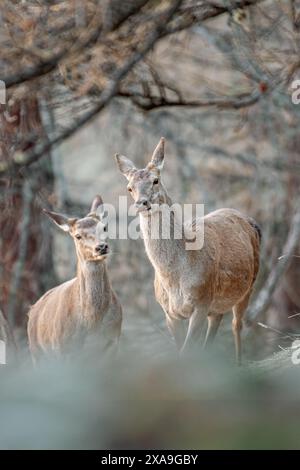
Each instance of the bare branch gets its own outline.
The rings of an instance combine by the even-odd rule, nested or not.
[[[65,47],[64,49],[55,54],[49,59],[42,61],[36,65],[21,70],[19,73],[3,77],[2,80],[5,84],[7,89],[11,88],[12,86],[20,84],[28,81],[32,79],[40,77],[49,73],[56,69],[62,59],[66,57],[69,53],[70,49]],[[100,28],[92,32],[92,34],[75,49],[79,50],[84,49],[92,44],[98,37],[102,28],[98,27]]]
[[[251,106],[257,103],[262,95],[262,94],[259,90],[255,90],[248,94],[243,94],[228,98],[214,97],[201,100],[188,100],[180,99],[174,100],[163,97],[148,97],[124,91],[119,92],[119,96],[132,99],[135,105],[146,111],[152,111],[166,107],[175,107],[198,108],[216,107],[224,109],[239,109]]]
[[[293,254],[299,243],[300,237],[300,210],[294,216],[291,223],[291,228],[284,246],[282,250],[283,255],[280,258],[278,262],[271,272],[266,282],[255,301],[254,305],[252,305],[247,315],[247,319],[250,323],[258,320],[260,316],[264,313],[271,303],[272,296],[280,280],[289,266],[293,258]]]
[[[163,12],[159,17],[156,24],[156,28],[149,34],[141,48],[132,54],[125,64],[114,73],[111,80],[101,94],[97,105],[82,116],[71,126],[62,132],[52,140],[42,144],[29,153],[25,161],[20,162],[14,161],[6,165],[0,173],[1,174],[13,173],[18,170],[29,166],[38,160],[54,146],[60,143],[73,135],[76,131],[87,123],[104,109],[113,97],[117,94],[120,83],[137,63],[142,60],[145,55],[150,51],[155,43],[163,34],[166,26],[176,12],[183,0],[176,0],[168,10]]]
[[[182,17],[178,19],[177,23],[175,25],[171,25],[166,29],[166,34],[172,34],[176,32],[181,31],[190,27],[195,24],[209,20],[217,17],[226,13],[230,13],[236,9],[241,8],[245,8],[262,2],[266,0],[241,0],[239,1],[234,1],[228,2],[230,6],[219,5],[214,2],[200,1],[197,2],[191,1],[190,4],[183,6],[181,10]]]
[[[19,73],[7,76],[1,77],[1,79],[5,84],[7,90],[11,87],[25,82],[29,80],[43,76],[55,70],[58,66],[61,60],[65,58],[70,52],[70,46],[68,46],[52,56],[52,57],[37,64],[21,70]],[[117,20],[111,21],[109,26],[104,24],[106,33],[120,27],[129,17],[137,13],[149,0],[140,0],[134,4],[127,5],[127,9],[120,12]],[[79,52],[89,47],[99,39],[104,26],[100,23],[91,33],[87,38],[78,42],[75,49],[78,53]],[[71,48],[71,52],[74,53],[74,47]]]

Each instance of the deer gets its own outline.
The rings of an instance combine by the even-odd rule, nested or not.
[[[104,351],[116,350],[121,332],[122,316],[122,307],[111,285],[106,266],[106,259],[109,253],[109,247],[107,241],[107,225],[104,221],[104,208],[102,199],[98,194],[94,199],[89,213],[84,218],[70,217],[44,209],[44,213],[62,230],[70,235],[74,241],[77,258],[77,273],[76,277],[61,284],[48,291],[31,307],[29,312],[28,327],[29,348],[34,362],[43,354],[53,353],[58,356],[69,354],[80,341],[86,342],[88,337],[92,337],[100,344]]]
[[[172,208],[172,201],[165,188],[161,178],[164,161],[164,138],[161,138],[153,153],[150,161],[144,169],[138,169],[130,159],[120,154],[115,155],[118,168],[128,181],[127,188],[133,198],[136,211],[139,215],[141,230],[146,252],[155,272],[154,286],[155,296],[165,314],[167,326],[181,354],[194,350],[195,345],[200,344],[203,328],[207,324],[203,348],[212,344],[224,315],[232,310],[232,330],[234,338],[236,361],[241,365],[241,332],[243,320],[258,272],[261,235],[261,230],[255,220],[234,209],[224,208],[213,211],[202,217],[183,222],[179,220]],[[192,227],[195,234],[202,229],[204,242],[201,248],[193,250],[186,250],[186,237],[178,238],[173,235],[176,224],[182,224],[182,234],[187,226]],[[159,230],[157,237],[151,237],[151,228],[156,227],[160,224],[162,213],[170,222],[170,237],[164,238]]]

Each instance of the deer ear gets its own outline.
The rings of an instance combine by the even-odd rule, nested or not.
[[[130,175],[134,170],[135,172],[136,168],[132,161],[123,155],[115,154],[115,158],[120,171],[128,180]]]
[[[104,204],[101,196],[99,195],[98,195],[94,198],[89,214],[86,216],[93,216],[93,215],[99,218],[99,217],[101,218],[104,214]]]
[[[69,232],[72,225],[76,222],[76,218],[69,218],[61,214],[50,211],[43,209],[43,211],[51,220],[65,232]]]
[[[98,212],[98,211],[102,205],[103,207],[103,201],[101,196],[100,195],[96,195],[91,206],[90,213]]]
[[[165,139],[162,137],[159,142],[153,153],[151,160],[152,161],[148,164],[148,168],[154,168],[160,171],[162,170],[164,162],[164,147]]]

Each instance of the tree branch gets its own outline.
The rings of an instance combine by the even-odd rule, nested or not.
[[[239,109],[251,106],[257,103],[262,95],[262,93],[258,90],[254,90],[252,93],[237,95],[231,98],[214,97],[201,100],[175,100],[160,96],[161,97],[148,97],[124,91],[117,93],[120,97],[132,99],[133,103],[144,111],[153,111],[160,108],[171,107],[202,108],[211,107],[216,107],[224,109],[228,108],[231,109]]]
[[[60,143],[70,137],[80,128],[86,124],[108,105],[110,101],[118,92],[120,82],[130,71],[152,48],[156,42],[163,34],[166,26],[173,16],[181,4],[183,0],[176,0],[168,10],[160,14],[156,26],[145,40],[141,48],[132,54],[128,61],[114,73],[112,79],[102,92],[99,99],[98,104],[77,120],[73,125],[66,129],[53,139],[39,146],[29,153],[25,161],[20,162],[14,161],[9,163],[0,171],[0,175],[13,173],[32,164],[37,161],[55,145]]]
[[[291,228],[282,251],[283,255],[279,258],[278,262],[271,272],[265,284],[261,290],[253,305],[250,308],[246,316],[249,323],[256,321],[266,310],[270,305],[272,300],[272,296],[280,280],[288,268],[291,262],[293,254],[299,243],[300,237],[300,210],[294,216],[291,224]]]
[[[58,66],[61,60],[65,58],[70,52],[74,53],[74,48],[67,47],[55,54],[49,59],[42,61],[38,64],[22,70],[19,73],[0,78],[5,84],[7,90],[13,86],[14,86],[45,75],[55,70]],[[118,28],[131,16],[137,13],[149,0],[140,0],[134,5],[129,5],[132,7],[121,13],[117,21],[104,28],[106,33],[114,30]],[[101,23],[87,38],[76,45],[76,51],[80,51],[89,47],[98,40],[100,35],[103,30],[103,26]]]
[[[174,33],[190,27],[194,24],[212,19],[217,17],[226,13],[230,13],[236,9],[240,8],[244,8],[255,5],[266,0],[239,0],[228,2],[231,5],[229,6],[218,5],[212,2],[208,2],[206,1],[199,1],[195,3],[191,2],[191,5],[186,5],[181,8],[181,12],[182,16],[180,23],[180,18],[176,25],[169,26],[166,30],[166,34],[172,34]]]
[[[196,23],[202,22],[232,11],[237,8],[242,8],[257,4],[265,0],[240,0],[240,1],[231,2],[231,7],[225,7],[212,4],[207,4],[207,2],[199,2],[195,4],[188,5],[180,9],[179,12],[182,17],[177,19],[177,24],[173,26],[169,25],[164,28],[164,32],[161,36],[168,35],[189,27]],[[40,62],[36,65],[32,65],[16,74],[1,77],[1,79],[6,85],[6,89],[12,88],[11,87],[48,74],[56,69],[61,61],[70,53],[70,47],[67,47],[55,54],[50,58]],[[104,28],[106,32],[117,29],[130,17],[136,14],[150,0],[140,0],[134,5],[130,5],[131,7],[120,15],[117,21],[113,22],[108,29]],[[96,41],[102,31],[102,24],[91,33],[90,37],[83,41],[77,46],[76,50],[82,50],[88,47]]]

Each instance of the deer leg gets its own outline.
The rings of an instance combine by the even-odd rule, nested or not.
[[[192,348],[200,337],[203,326],[206,320],[207,316],[208,309],[195,310],[190,318],[188,328],[187,334],[183,345],[180,351],[182,353],[187,351],[187,350]]]
[[[241,365],[241,332],[242,328],[243,316],[247,308],[249,301],[250,293],[249,293],[237,304],[233,307],[233,311],[232,330],[234,338],[235,344],[236,360],[238,365]]]
[[[208,321],[208,326],[204,343],[203,347],[205,348],[211,345],[213,342],[216,335],[223,316],[224,315],[219,314],[217,315],[210,315],[207,317]]]
[[[167,325],[170,332],[173,337],[174,337],[177,348],[180,350],[184,343],[184,342],[186,335],[186,331],[185,327],[184,322],[185,321],[172,318],[170,316],[166,315]]]

